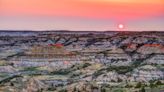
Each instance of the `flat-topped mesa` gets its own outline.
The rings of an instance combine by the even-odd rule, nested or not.
[[[76,55],[72,53],[67,51],[68,50],[65,50],[64,46],[60,45],[60,46],[57,44],[53,45],[49,45],[45,46],[38,45],[40,46],[35,46],[31,47],[31,49],[29,51],[25,52],[25,55],[30,58],[42,58],[46,59],[47,58],[48,59],[56,57],[71,56]]]

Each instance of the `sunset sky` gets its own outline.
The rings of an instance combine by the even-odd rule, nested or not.
[[[164,0],[0,0],[0,30],[7,30],[11,29],[12,30],[64,30],[87,31],[99,31],[114,30],[118,30],[118,24],[122,24],[126,27],[122,30],[135,31],[164,31]]]

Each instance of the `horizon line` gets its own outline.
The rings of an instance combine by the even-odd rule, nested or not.
[[[128,30],[101,30],[103,31],[99,30],[101,31],[95,30],[63,30],[65,29],[61,30],[8,30],[4,29],[6,30],[0,29],[0,32],[31,32],[29,31],[34,32],[164,32],[164,31],[160,30],[142,30],[136,31],[132,30],[134,31],[130,30],[132,31]]]

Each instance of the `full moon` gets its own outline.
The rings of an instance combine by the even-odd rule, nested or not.
[[[123,24],[119,24],[118,27],[119,29],[123,29],[124,27],[124,25]]]

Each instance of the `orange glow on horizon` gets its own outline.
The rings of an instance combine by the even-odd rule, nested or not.
[[[147,1],[139,0],[135,1],[137,0],[1,0],[0,13],[0,15],[11,16],[11,15],[14,16],[64,16],[81,17],[99,19],[113,19],[121,21],[121,20],[134,19],[151,17],[155,16],[159,16],[164,14],[164,1],[162,0],[151,0]]]
[[[98,3],[103,2],[108,3],[106,2],[115,3],[129,3],[127,4],[134,3],[143,3],[150,4],[148,3],[158,4],[162,4],[160,3],[164,1],[162,0],[148,0],[150,1],[142,0],[80,0],[82,1],[95,2],[100,2]]]

